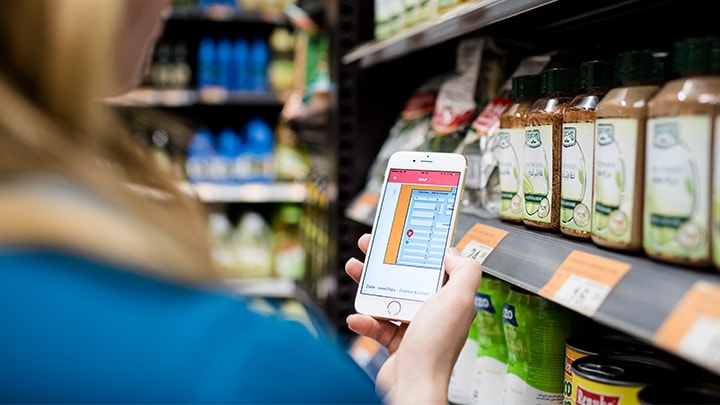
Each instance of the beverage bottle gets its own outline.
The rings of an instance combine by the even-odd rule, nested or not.
[[[201,39],[198,49],[197,60],[197,88],[202,89],[208,87],[216,86],[218,84],[216,70],[215,59],[216,61],[215,50],[215,42],[213,38],[209,36],[206,36]]]
[[[560,178],[563,110],[576,94],[577,69],[569,67],[543,69],[541,80],[541,96],[528,111],[526,121],[522,171],[524,200],[523,223],[529,226],[549,230],[558,230],[560,213]]]
[[[647,103],[658,90],[666,77],[667,52],[647,49],[638,49],[618,53],[615,58],[615,75],[618,86],[609,90],[596,107],[596,144],[594,150],[593,191],[591,238],[597,246],[626,251],[639,251],[642,247],[642,217],[644,186],[645,154],[645,133],[647,114]]]
[[[579,93],[568,104],[563,111],[562,156],[562,169],[560,205],[560,232],[566,235],[586,239],[590,239],[593,184],[593,158],[594,154],[596,110],[599,102],[609,90],[612,80],[609,62],[605,60],[593,60],[581,63],[579,69]]]
[[[193,183],[198,183],[207,182],[211,180],[210,171],[211,161],[215,153],[213,135],[207,127],[202,127],[197,129],[191,138],[188,145],[185,166],[186,175],[189,181]]]
[[[540,96],[540,75],[531,75],[516,76],[512,78],[511,96],[512,102],[503,113],[500,118],[500,126],[498,134],[498,146],[495,152],[497,159],[501,197],[499,217],[503,221],[522,223],[524,203],[523,192],[522,161],[525,139],[526,114],[532,105]]]
[[[710,242],[711,236],[711,184],[713,139],[717,107],[720,96],[720,39],[716,37],[699,37],[676,41],[673,50],[673,68],[679,77],[664,84],[655,96],[648,102],[648,115],[646,131],[646,151],[643,241],[643,247],[648,256],[661,260],[685,265],[702,266],[711,264]]]
[[[250,90],[259,91],[268,91],[268,68],[270,61],[270,51],[267,42],[264,38],[254,37],[250,44]]]

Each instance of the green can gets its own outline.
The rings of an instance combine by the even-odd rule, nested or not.
[[[503,309],[503,325],[508,351],[508,367],[504,385],[504,405],[539,404],[562,405],[564,398],[564,378],[565,344],[566,339],[574,334],[578,320],[573,312],[537,295],[513,286],[508,295],[507,301]]]
[[[478,348],[475,360],[474,374],[471,404],[476,405],[493,405],[502,403],[504,381],[506,376],[507,368],[507,348],[503,326],[503,308],[510,290],[510,284],[489,274],[484,273],[476,294],[475,303],[477,313],[474,323],[477,335]]]

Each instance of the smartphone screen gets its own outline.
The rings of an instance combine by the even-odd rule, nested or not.
[[[379,205],[373,236],[373,245],[369,250],[365,265],[367,270],[359,287],[359,294],[381,297],[423,302],[439,288],[443,280],[443,261],[453,225],[453,214],[461,179],[461,171],[437,171],[398,169],[389,168],[382,199]]]

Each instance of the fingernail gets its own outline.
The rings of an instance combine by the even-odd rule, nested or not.
[[[448,254],[455,256],[459,256],[461,255],[459,251],[454,247],[451,247],[447,249]]]

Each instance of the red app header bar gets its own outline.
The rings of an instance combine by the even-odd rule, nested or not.
[[[460,173],[458,172],[446,171],[432,171],[414,170],[390,169],[388,180],[388,182],[412,184],[423,184],[449,186],[457,187],[459,183]]]

